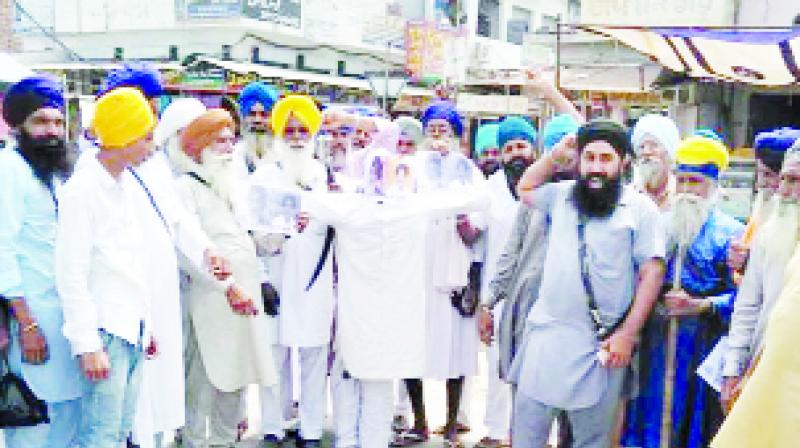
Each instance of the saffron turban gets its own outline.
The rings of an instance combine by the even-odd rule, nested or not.
[[[148,101],[140,90],[132,87],[121,87],[112,90],[101,96],[97,101],[92,126],[95,134],[99,139],[103,149],[117,149],[126,147],[147,135],[155,127],[156,118]]]
[[[196,162],[200,163],[202,151],[210,145],[211,145],[219,132],[225,128],[234,129],[234,122],[232,117],[228,111],[220,108],[216,108],[208,110],[190,123],[183,131],[180,139],[181,147],[186,154]]]

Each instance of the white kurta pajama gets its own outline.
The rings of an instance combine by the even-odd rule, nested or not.
[[[450,216],[461,210],[468,211],[482,200],[478,195],[442,193],[383,198],[348,194],[309,195],[305,197],[310,214],[334,226],[337,233],[336,252],[339,271],[336,348],[337,352],[331,379],[333,394],[337,446],[383,447],[389,442],[392,411],[392,379],[421,377],[427,369],[425,319],[420,317],[427,314],[427,279],[428,233],[431,220]]]
[[[188,302],[192,327],[189,352],[190,360],[187,427],[185,437],[190,447],[202,443],[205,438],[206,418],[210,416],[212,433],[209,443],[225,444],[234,442],[239,413],[240,390],[251,384],[271,387],[276,381],[268,316],[264,316],[260,290],[261,270],[256,254],[254,242],[237,220],[229,205],[210,188],[185,174],[178,181],[178,188],[182,202],[199,220],[203,229],[223,256],[230,262],[235,282],[252,301],[260,313],[256,316],[239,316],[232,311],[225,296],[224,288],[201,273],[191,276],[188,294]]]
[[[424,378],[447,379],[472,376],[477,373],[478,334],[475,317],[463,318],[452,305],[450,297],[452,291],[467,285],[470,264],[482,258],[477,248],[471,249],[464,244],[456,229],[456,214],[440,216],[430,221],[427,235],[428,243],[426,293],[427,303],[425,332],[427,357]],[[416,170],[418,174],[419,193],[426,194],[433,192],[451,190],[453,194],[465,194],[458,190],[459,186],[470,185],[482,192],[485,184],[482,174],[470,159],[457,152],[451,152],[443,157],[433,151],[424,151],[417,154]],[[472,224],[484,228],[482,213],[473,213],[468,216]],[[440,159],[441,173],[436,174],[434,159]]]
[[[320,440],[323,434],[326,400],[326,384],[327,364],[333,317],[333,262],[330,254],[311,289],[306,290],[323,249],[327,227],[313,218],[303,233],[294,233],[286,240],[278,254],[267,257],[266,278],[262,279],[273,284],[280,293],[280,309],[278,317],[278,344],[273,350],[277,358],[286,361],[290,356],[290,350],[296,347],[299,358],[301,399],[299,404],[300,432],[302,438],[308,440]],[[283,437],[283,421],[286,417],[286,403],[291,401],[291,361],[279,363],[278,368],[282,378],[277,390],[262,390],[262,429],[265,434]],[[273,191],[290,191],[298,194],[302,191],[276,163],[266,163],[259,166],[250,179],[251,184],[260,186]],[[308,160],[303,174],[305,186],[315,191],[327,191],[327,176],[324,167],[315,160]]]
[[[507,244],[520,206],[511,193],[505,172],[501,169],[489,177],[486,184],[487,192],[490,202],[488,213],[488,226],[485,234],[486,256],[483,267],[481,295],[483,303],[491,295],[489,286],[497,271],[497,264]],[[487,397],[484,418],[484,423],[488,431],[487,436],[493,439],[502,440],[508,438],[510,429],[511,399],[510,385],[501,379],[499,365],[500,365],[499,344],[496,338],[486,349],[488,373]],[[502,301],[494,308],[494,334],[499,336],[499,322],[504,304]]]
[[[167,224],[166,232],[162,222],[157,222],[153,229],[147,229],[146,250],[155,254],[154,259],[159,261],[148,266],[148,274],[152,285],[158,285],[155,291],[156,296],[152,304],[152,333],[158,347],[158,353],[155,358],[146,360],[143,367],[141,388],[134,423],[134,440],[142,448],[154,447],[154,435],[178,429],[185,424],[185,376],[183,358],[183,328],[179,287],[178,259],[172,247],[173,243],[187,261],[199,271],[204,269],[204,252],[213,246],[200,228],[196,219],[185,210],[178,200],[173,175],[164,154],[160,151],[135,170],[152,195]]]

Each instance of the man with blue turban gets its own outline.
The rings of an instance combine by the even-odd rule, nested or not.
[[[499,124],[495,123],[480,125],[476,133],[475,142],[475,155],[478,166],[487,178],[493,174],[501,167],[500,158],[500,152],[497,137],[499,128]]]
[[[458,150],[459,139],[462,135],[463,131],[463,126],[460,115],[452,102],[444,100],[437,100],[428,106],[425,110],[421,119],[426,137],[426,149],[437,150],[443,153],[453,150]]]
[[[621,445],[647,448],[656,448],[660,446],[664,401],[670,387],[672,393],[670,437],[672,445],[688,448],[707,447],[722,421],[722,411],[718,393],[697,374],[697,369],[728,329],[736,293],[732,272],[725,266],[730,243],[741,235],[744,225],[717,209],[714,200],[720,173],[728,167],[729,151],[722,142],[708,137],[694,136],[681,141],[676,150],[676,193],[673,201],[668,233],[668,248],[669,261],[665,278],[666,291],[643,333],[640,343],[641,368],[639,396],[629,404]],[[676,355],[666,355],[668,344],[674,344]],[[666,379],[674,374],[674,384],[667,384]]]
[[[9,362],[10,371],[20,376],[36,397],[46,403],[49,421],[26,427],[5,428],[6,443],[10,448],[69,447],[74,443],[80,414],[81,377],[78,365],[62,332],[63,308],[55,288],[54,253],[58,205],[58,193],[68,171],[63,91],[59,82],[49,77],[37,75],[24,79],[10,87],[3,101],[3,118],[11,126],[16,145],[0,152],[0,274],[0,293],[11,312]]]
[[[120,68],[109,71],[103,85],[100,95],[104,94],[114,89],[122,87],[131,87],[139,89],[148,100],[156,113],[158,109],[156,101],[164,92],[163,84],[161,74],[152,64],[145,62],[127,62]]]
[[[254,81],[245,86],[240,93],[238,101],[242,120],[242,134],[243,138],[239,152],[244,158],[248,168],[251,173],[264,161],[274,162],[276,160],[273,145],[273,136],[271,126],[271,113],[274,105],[279,97],[278,89],[259,81]]]
[[[787,150],[800,136],[800,130],[788,128],[780,128],[762,132],[756,135],[754,145],[756,160],[756,179],[755,188],[756,194],[752,207],[746,230],[741,241],[737,241],[732,245],[729,257],[729,266],[739,272],[743,272],[749,252],[749,244],[754,240],[759,228],[772,214],[776,202],[771,200],[778,187],[783,161]]]

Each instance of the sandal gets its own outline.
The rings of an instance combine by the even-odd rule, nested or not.
[[[505,441],[491,438],[487,436],[481,439],[473,448],[507,448],[511,446],[509,441]]]
[[[461,423],[457,423],[456,426],[457,431],[459,434],[463,434],[467,433],[471,431],[470,427]],[[444,436],[448,430],[445,424],[435,430],[433,433],[435,435],[439,435]]]
[[[416,445],[427,442],[429,439],[429,434],[427,429],[421,430],[412,429],[411,429],[395,434],[389,446],[392,447],[403,447]]]

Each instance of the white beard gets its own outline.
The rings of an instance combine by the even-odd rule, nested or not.
[[[233,211],[243,194],[241,178],[239,179],[239,172],[235,169],[234,158],[232,154],[224,155],[219,155],[214,153],[210,150],[206,148],[201,155],[202,161],[202,172],[198,174],[205,178],[213,192],[224,200]]]
[[[661,169],[660,162],[650,161],[646,163],[637,163],[634,167],[634,184],[637,189],[644,192],[657,188],[660,179]]]
[[[763,190],[759,190],[756,194],[753,204],[751,215],[751,220],[756,224],[761,224],[771,217],[776,208],[776,207],[780,200],[776,194],[766,194]]]
[[[769,203],[776,203],[773,213],[765,222],[763,226],[763,230],[758,233],[764,236],[759,238],[763,245],[766,260],[773,260],[780,265],[785,265],[793,253],[798,242],[798,236],[800,236],[800,206],[797,202],[780,199],[777,195],[773,195],[776,200]]]
[[[174,136],[167,139],[164,145],[164,150],[169,160],[174,173],[178,175],[194,170],[197,166],[196,162],[183,152],[180,146],[180,139],[178,136]]]
[[[256,165],[258,165],[261,160],[272,161],[276,160],[274,145],[275,140],[272,135],[265,133],[259,133],[247,132],[243,135],[246,151],[246,156],[247,160],[252,162]]]
[[[426,137],[421,144],[420,150],[439,151],[439,145],[446,144],[448,147],[448,152],[455,152],[459,150],[459,143],[458,139],[454,138],[450,138],[445,140],[437,140]]]
[[[315,183],[313,178],[316,173],[314,168],[316,167],[313,157],[315,144],[312,138],[303,148],[298,150],[288,147],[284,141],[280,139],[276,139],[274,145],[279,158],[281,168],[288,181],[293,185],[308,187]]]
[[[672,208],[672,213],[670,235],[671,247],[677,247],[684,251],[693,243],[708,218],[710,212],[714,201],[711,199],[705,199],[692,194],[682,193],[676,195]]]

